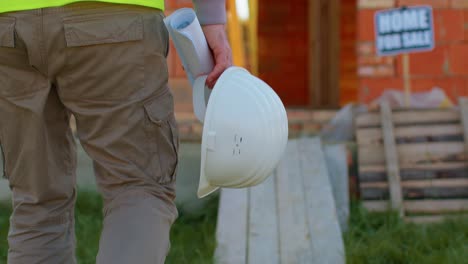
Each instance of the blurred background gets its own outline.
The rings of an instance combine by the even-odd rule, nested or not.
[[[410,70],[413,92],[429,91],[434,87],[440,87],[453,100],[468,93],[468,13],[466,0],[295,0],[286,1],[276,0],[227,0],[227,6],[229,14],[228,31],[234,54],[234,64],[248,68],[258,75],[275,89],[287,106],[291,107],[320,108],[335,108],[351,102],[370,103],[386,89],[403,90],[402,60],[397,56],[377,57],[374,46],[374,15],[377,10],[422,4],[433,6],[436,47],[434,51],[410,55]],[[173,47],[169,57],[169,66],[173,90],[178,94],[177,100],[182,103],[191,97],[185,98],[187,86],[184,73]],[[178,8],[191,6],[191,0],[167,0],[167,14]]]
[[[375,49],[374,15],[378,10],[423,4],[433,6],[436,48],[430,52],[410,54],[409,79],[413,93],[429,93],[437,87],[445,97],[427,107],[456,104],[458,96],[468,96],[468,0],[227,0],[228,19],[227,30],[233,52],[234,64],[246,68],[273,87],[288,109],[291,137],[320,134],[341,108],[350,103],[368,106],[377,101],[387,91],[403,92],[404,88],[403,64],[401,56],[377,57]],[[177,186],[177,202],[181,217],[174,227],[172,235],[172,249],[167,263],[211,263],[216,245],[215,236],[218,205],[218,194],[199,201],[196,196],[200,166],[200,148],[202,125],[195,118],[192,108],[192,91],[175,48],[171,45],[168,60],[170,83],[176,102],[176,117],[178,121],[181,137],[180,163]],[[464,263],[468,257],[468,225],[466,221],[438,226],[418,227],[404,224],[395,214],[372,215],[356,204],[351,204],[350,229],[344,236],[349,263],[450,263]],[[80,147],[78,158],[78,183],[80,190],[77,209],[78,258],[80,263],[94,263],[101,224],[101,202],[95,186],[92,162]],[[11,210],[9,203],[1,202],[0,207],[0,263],[6,263],[8,217]],[[356,149],[351,147],[349,151],[349,173],[351,196],[356,198]],[[181,7],[193,7],[191,0],[166,0],[166,15]],[[8,201],[10,194],[6,180],[0,180],[0,200]],[[338,141],[353,141],[352,120],[346,114],[345,132],[351,136]],[[432,233],[436,239],[432,240],[427,237]]]

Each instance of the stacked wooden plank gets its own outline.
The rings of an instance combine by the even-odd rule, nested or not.
[[[291,263],[307,264],[316,263],[345,263],[345,252],[335,205],[332,188],[328,174],[327,164],[320,140],[316,139],[289,140],[285,156],[276,171],[263,184],[247,189],[222,189],[218,214],[217,239],[217,246],[215,254],[215,262],[225,264],[249,264],[266,263],[270,264]],[[334,156],[343,156],[335,161],[346,166],[346,152],[335,148],[328,150],[328,155],[338,152],[343,153]]]
[[[397,109],[392,111],[386,103],[381,106],[380,110],[358,115],[355,122],[359,161],[359,181],[361,197],[364,201],[364,206],[371,210],[380,211],[391,209],[399,211],[400,215],[405,215],[408,220],[418,222],[435,221],[443,219],[445,215],[458,214],[468,209],[468,104],[462,99],[460,109]]]

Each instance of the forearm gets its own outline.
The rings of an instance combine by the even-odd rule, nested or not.
[[[198,19],[202,25],[219,24],[226,24],[226,9],[225,0],[193,0]]]

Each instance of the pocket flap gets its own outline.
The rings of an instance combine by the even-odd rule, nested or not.
[[[173,97],[169,90],[162,96],[160,96],[153,99],[144,104],[144,107],[147,115],[152,122],[158,124],[167,119],[168,116],[174,112],[174,104]]]
[[[140,40],[143,40],[143,22],[142,17],[136,14],[108,14],[104,15],[82,16],[64,20],[64,27],[66,42],[68,47],[84,46],[109,43],[115,43]]]
[[[15,46],[14,39],[14,31],[15,27],[16,19],[12,17],[0,17],[0,46],[3,47],[8,47],[12,48]]]

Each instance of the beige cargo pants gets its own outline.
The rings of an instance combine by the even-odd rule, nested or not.
[[[70,113],[76,117],[78,137],[85,150],[93,158],[97,184],[104,199],[104,224],[96,263],[112,264],[123,263],[130,264],[163,263],[169,248],[169,235],[170,227],[177,215],[174,199],[175,194],[174,185],[177,164],[178,134],[173,109],[173,98],[167,86],[168,76],[166,60],[168,49],[168,35],[163,23],[163,13],[159,10],[141,7],[88,2],[61,7],[0,14],[0,138],[5,160],[5,176],[9,181],[13,195],[13,211],[8,239],[9,244],[8,263],[51,263],[75,263],[74,206],[76,195],[75,169],[76,165],[75,142],[69,126]]]

